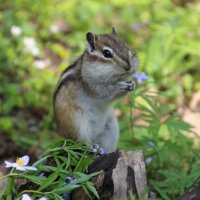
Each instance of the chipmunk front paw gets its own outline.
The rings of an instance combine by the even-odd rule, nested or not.
[[[129,81],[122,81],[118,82],[120,87],[120,90],[123,92],[130,91],[134,90],[135,86],[133,82],[131,80]]]

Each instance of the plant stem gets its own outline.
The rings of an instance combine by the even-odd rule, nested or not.
[[[132,135],[134,133],[134,129],[133,126],[134,128],[133,117],[133,106],[134,102],[133,104],[132,99],[130,95],[130,130]]]
[[[8,177],[17,176],[19,174],[15,173],[10,173],[10,174],[0,177],[0,180],[4,179]]]

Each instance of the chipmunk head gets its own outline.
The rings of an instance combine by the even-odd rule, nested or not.
[[[109,34],[97,35],[93,33],[89,32],[86,35],[87,43],[83,61],[82,74],[85,80],[94,83],[114,83],[120,80],[126,80],[138,69],[139,65],[138,61],[136,57],[135,53],[131,52],[122,38],[119,37],[115,29],[116,28],[112,28],[112,32]]]

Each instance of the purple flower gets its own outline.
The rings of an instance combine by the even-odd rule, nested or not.
[[[44,172],[43,172],[38,176],[42,177],[46,177]]]
[[[144,72],[140,73],[142,74],[134,73],[133,77],[136,79],[136,80],[138,84],[141,84],[143,81],[144,80],[148,79],[148,75]]]
[[[69,176],[67,176],[66,179],[70,182],[74,182],[76,179]]]
[[[155,144],[151,141],[148,141],[147,144],[148,146],[153,147],[154,145]]]
[[[153,162],[153,157],[148,157],[148,159],[147,157],[145,161],[146,163],[147,164],[151,164],[152,160]]]
[[[97,151],[97,149],[92,147],[90,150],[92,153],[96,153]]]
[[[91,146],[90,150],[92,153],[96,153],[100,147],[98,144],[94,144],[96,145]]]
[[[91,145],[90,152],[94,153],[98,153],[100,155],[106,154],[106,151],[104,149],[99,146],[101,145],[96,144],[92,146]]]
[[[102,155],[106,154],[106,151],[104,149],[100,148],[99,150],[99,154]]]
[[[63,199],[66,200],[71,200],[71,198],[69,194],[70,193],[64,192],[63,195]]]
[[[142,26],[141,23],[135,23],[132,27],[134,31],[139,31],[140,30]]]

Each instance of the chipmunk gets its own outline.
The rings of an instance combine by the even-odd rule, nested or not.
[[[85,50],[79,59],[78,59],[63,72],[58,83],[54,96],[54,111],[59,131],[62,136],[89,144],[99,144],[108,153],[115,151],[117,147],[119,135],[119,128],[117,119],[114,112],[113,103],[115,100],[125,95],[134,89],[134,83],[129,79],[138,68],[139,64],[135,54],[131,52],[123,40],[118,35],[114,27],[112,29],[112,33],[108,34],[97,35],[93,33],[89,32],[86,35],[87,42]]]

